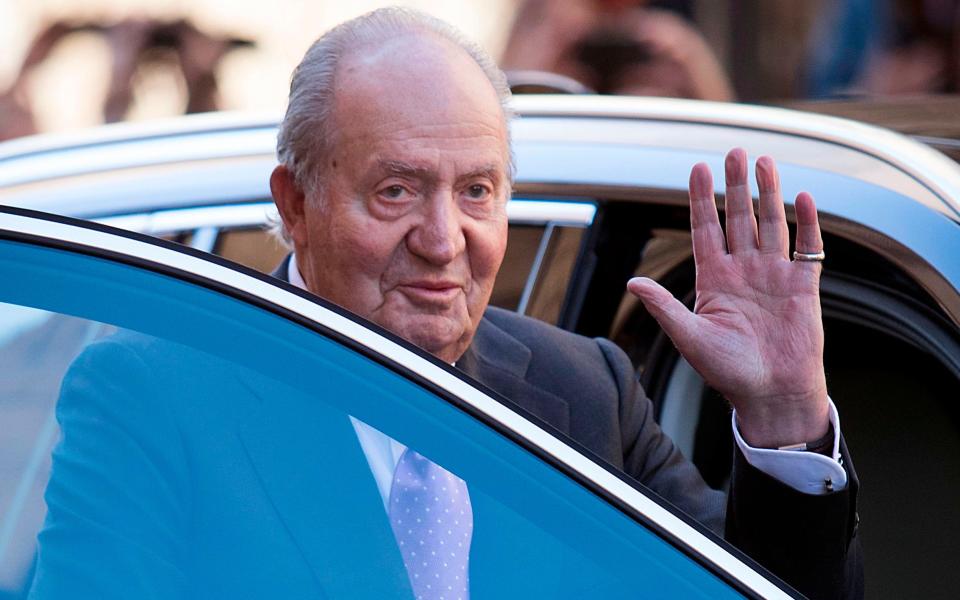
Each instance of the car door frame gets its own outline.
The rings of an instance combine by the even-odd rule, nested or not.
[[[664,540],[748,597],[781,598],[796,597],[790,588],[741,553],[690,520],[623,473],[589,456],[589,452],[506,400],[475,387],[466,376],[392,334],[306,292],[271,277],[211,255],[156,238],[95,223],[18,208],[0,207],[0,238],[93,256],[165,275],[224,294],[273,313],[334,340],[400,374],[512,440]]]

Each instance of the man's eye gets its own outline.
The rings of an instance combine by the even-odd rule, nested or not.
[[[467,195],[472,199],[482,199],[489,195],[490,191],[488,187],[483,185],[478,184],[474,184],[467,188]]]
[[[402,198],[406,193],[405,187],[398,185],[392,185],[385,188],[380,192],[382,196],[388,199],[393,200],[397,200]]]

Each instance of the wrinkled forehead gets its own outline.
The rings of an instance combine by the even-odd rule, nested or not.
[[[455,99],[466,93],[477,102],[488,102],[499,109],[499,101],[496,91],[480,66],[465,49],[431,31],[400,34],[375,43],[360,42],[345,51],[339,62],[335,76],[338,91],[353,88],[374,92],[382,85],[392,85],[396,91],[412,93],[418,90],[434,95],[439,94],[439,99]]]
[[[461,141],[495,147],[504,164],[508,162],[507,125],[497,92],[480,67],[463,49],[430,33],[407,35],[374,45],[370,44],[358,46],[342,59],[335,76],[336,90],[331,116],[333,145],[345,142],[374,144],[378,141],[433,138],[439,144],[447,142],[454,147]]]

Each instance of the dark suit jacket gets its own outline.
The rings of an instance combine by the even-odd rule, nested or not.
[[[729,497],[707,486],[695,467],[687,461],[654,421],[652,404],[644,394],[628,357],[609,340],[584,338],[508,311],[489,307],[468,350],[456,366],[566,434],[610,464],[621,469],[728,540],[810,598],[857,598],[863,596],[863,570],[859,542],[856,537],[856,496],[859,485],[847,447],[841,440],[841,455],[849,477],[846,490],[823,496],[801,494],[749,465],[737,448]]]
[[[409,585],[364,454],[346,417],[292,388],[278,393],[278,382],[168,342],[124,333],[91,346],[76,361],[65,380],[57,414],[63,431],[46,496],[49,512],[42,534],[33,597],[302,597],[306,589],[334,597],[389,597]],[[821,498],[800,495],[739,461],[725,520],[723,495],[706,487],[696,470],[661,432],[625,355],[608,341],[586,339],[511,313],[490,309],[458,367],[631,475],[716,531],[726,527],[728,537],[802,590],[816,597],[858,592],[859,562],[851,544],[855,477],[847,491]],[[471,488],[476,528],[471,565],[489,565],[503,576],[501,581],[479,580],[473,597],[545,597],[573,591],[544,589],[550,572],[525,577],[531,564],[563,570],[571,558],[532,556],[533,548],[497,546],[488,523],[506,531],[530,526]],[[322,502],[331,481],[337,481],[338,502]],[[334,454],[317,451],[316,439],[343,451]]]

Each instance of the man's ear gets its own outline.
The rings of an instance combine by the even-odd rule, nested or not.
[[[270,184],[272,195],[287,232],[293,242],[295,247],[303,244],[306,224],[304,219],[305,205],[305,195],[296,183],[293,173],[283,165],[278,165],[273,171],[270,178]]]

